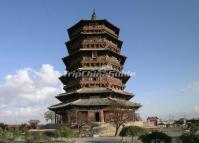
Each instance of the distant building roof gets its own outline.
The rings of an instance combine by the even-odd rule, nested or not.
[[[147,120],[155,120],[160,119],[156,116],[152,117],[148,117]]]
[[[41,121],[37,120],[30,120],[27,122],[32,123],[39,123]]]

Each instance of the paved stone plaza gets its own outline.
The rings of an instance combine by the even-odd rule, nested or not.
[[[102,137],[98,138],[81,138],[77,139],[75,143],[122,143],[121,140],[121,138],[119,137]]]

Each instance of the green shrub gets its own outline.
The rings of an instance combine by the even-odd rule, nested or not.
[[[180,137],[181,142],[182,140],[182,143],[199,143],[199,135],[198,135],[191,133],[184,133],[186,134],[182,134]]]
[[[142,140],[143,143],[153,143],[153,142],[157,143],[161,142],[166,143],[171,143],[172,139],[171,137],[164,133],[160,132],[152,132],[152,133],[140,136],[140,138],[138,139]]]
[[[63,140],[63,137],[67,138],[67,143],[68,141],[68,139],[73,137],[74,135],[74,131],[71,129],[67,127],[63,127],[59,129],[58,128],[55,132],[55,136],[58,138],[62,138],[60,139]]]
[[[146,133],[145,129],[142,128],[137,126],[126,126],[128,127],[123,127],[119,134],[119,135],[123,137],[126,136],[131,136],[132,138],[132,143],[134,142],[134,137],[139,136],[140,136]]]

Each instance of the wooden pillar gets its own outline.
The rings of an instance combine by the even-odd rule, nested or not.
[[[56,120],[57,114],[55,112],[55,124],[57,124],[57,118]]]
[[[61,124],[61,114],[59,114],[59,124]]]
[[[87,115],[88,121],[87,119],[88,123],[92,123],[94,120],[94,112],[92,111],[88,111],[88,117]]]
[[[67,119],[68,125],[70,122],[70,113],[71,112],[67,111]]]
[[[68,117],[67,112],[66,112],[62,114],[62,123],[68,123]]]
[[[100,122],[104,122],[104,111],[102,110],[99,111],[100,117]]]
[[[60,124],[64,123],[63,122],[63,114],[60,114]]]
[[[57,114],[56,119],[58,125],[59,123],[59,114]]]
[[[90,117],[90,111],[88,111],[87,116],[87,120],[89,124],[91,122]]]
[[[79,113],[76,109],[75,111],[75,123],[78,124],[79,124]]]

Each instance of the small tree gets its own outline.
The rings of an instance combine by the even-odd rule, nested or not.
[[[7,125],[3,124],[5,123],[0,123],[0,128],[4,130],[6,129]]]
[[[55,131],[55,136],[62,139],[60,140],[63,141],[63,137],[67,138],[67,143],[68,141],[68,139],[72,137],[73,137],[74,133],[72,129],[65,127],[58,129]]]
[[[38,120],[32,120],[28,121],[30,125],[31,130],[32,129],[36,129],[40,121]]]
[[[5,132],[1,127],[0,129],[0,143],[4,143],[6,137]]]
[[[13,128],[9,128],[7,132],[7,136],[8,134],[7,138],[8,140],[13,141],[17,139],[18,137],[22,135],[22,131],[17,127],[11,127]]]
[[[193,125],[195,124],[191,125],[190,126],[189,128],[191,133],[194,134],[199,130],[199,125]]]
[[[21,124],[19,128],[20,130],[20,132],[21,130],[23,135],[24,133],[25,140],[27,140],[28,134],[28,126],[25,122],[24,124]]]
[[[121,135],[123,141],[123,137],[126,137],[126,143],[127,141],[127,137],[129,134],[129,132],[128,127],[123,127],[119,134],[120,137]]]
[[[49,138],[56,137],[55,131],[48,131],[44,132],[44,135]]]
[[[83,128],[84,126],[88,125],[88,122],[84,117],[81,112],[74,111],[78,113],[76,113],[78,116],[77,122],[78,132],[78,136],[81,137],[82,136]]]
[[[24,123],[20,125],[19,128],[22,132],[24,132],[28,130],[28,124]]]
[[[55,132],[55,137],[57,138],[61,138],[62,141],[61,129],[56,129]]]
[[[40,132],[32,132],[31,135],[33,137],[33,141],[36,143],[36,142],[40,142],[44,140],[44,137],[42,133]]]
[[[132,114],[132,110],[130,110],[127,108],[124,107],[126,106],[122,106],[118,104],[116,104],[111,108],[110,112],[111,110],[112,115],[111,120],[113,124],[114,124],[116,128],[115,132],[115,136],[117,136],[119,129],[119,128],[127,122],[128,122],[131,114]]]
[[[134,137],[142,135],[146,133],[145,129],[142,128],[137,126],[126,126],[128,127],[124,127],[121,131],[119,135],[122,136],[131,136],[132,138],[132,143],[134,142]]]
[[[191,133],[184,133],[186,134],[182,134],[180,137],[181,142],[182,140],[182,143],[199,143],[199,135],[198,135]]]
[[[50,110],[48,112],[47,110],[44,114],[44,117],[47,122],[50,120],[51,121],[51,125],[55,119],[55,112],[54,112]]]
[[[63,137],[67,138],[67,143],[68,143],[68,139],[73,137],[74,135],[74,133],[72,129],[68,128],[64,127],[66,128],[63,128],[63,134],[62,132]]]
[[[134,142],[134,138],[137,136],[140,136],[146,133],[146,132],[143,128],[136,126],[129,126],[128,131],[129,129],[129,134],[132,138],[132,143]]]
[[[18,128],[14,128],[13,133],[13,140],[17,139],[20,135],[21,137],[22,131]]]

